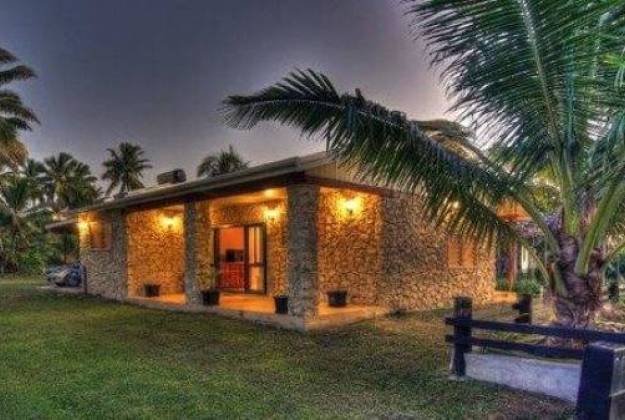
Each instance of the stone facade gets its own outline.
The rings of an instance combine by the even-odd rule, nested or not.
[[[319,282],[317,257],[318,241],[317,218],[319,198],[319,187],[314,185],[294,185],[287,188],[288,213],[287,236],[287,257],[289,308],[289,314],[306,319],[314,317],[318,314],[319,295],[318,297]]]
[[[185,270],[184,215],[182,209],[178,207],[165,207],[167,208],[131,212],[127,214],[126,219],[128,242],[128,255],[127,259],[128,275],[128,296],[144,296],[144,284],[155,284],[160,285],[160,294],[175,294],[184,292],[184,285],[183,278]]]
[[[322,188],[320,192],[317,215],[318,245],[319,292],[321,301],[327,301],[327,292],[338,289],[347,290],[351,302],[358,304],[376,304],[378,278],[382,275],[382,234],[381,196],[345,190]],[[344,209],[345,200],[353,200],[355,207],[350,214]]]
[[[107,213],[103,215],[83,214],[81,220],[92,224],[100,220],[111,225],[112,240],[109,249],[90,250],[85,234],[81,228],[81,258],[88,271],[88,292],[116,299],[142,295],[142,285],[147,282],[161,284],[162,293],[185,293],[187,303],[200,304],[199,291],[208,285],[214,265],[214,228],[237,225],[264,224],[266,228],[266,265],[267,295],[289,294],[289,314],[300,319],[313,319],[319,315],[319,305],[327,301],[327,291],[346,289],[352,304],[384,306],[396,310],[416,310],[449,306],[454,296],[460,294],[472,296],[477,304],[489,302],[494,296],[494,253],[479,246],[474,255],[477,265],[469,267],[449,266],[449,235],[426,222],[418,198],[392,193],[382,194],[326,187],[310,184],[297,184],[286,187],[286,196],[250,203],[243,200],[207,200],[191,202],[168,209]],[[162,222],[163,214],[177,219],[171,229],[165,229]],[[266,209],[274,209],[272,218],[267,218]]]
[[[449,241],[456,241],[456,238],[430,224],[423,216],[424,212],[418,199],[414,196],[394,195],[383,197],[381,204],[383,221],[381,246],[383,251],[383,274],[379,280],[377,290],[379,304],[397,309],[408,310],[419,310],[450,306],[454,296],[459,295],[473,296],[475,304],[483,304],[493,300],[495,292],[495,253],[478,244],[475,248],[475,266],[467,268],[449,266]]]
[[[86,268],[87,280],[83,286],[88,294],[100,295],[107,298],[121,300],[127,296],[127,241],[125,217],[119,210],[105,213],[84,213],[79,216],[79,231],[80,259]],[[108,244],[105,248],[95,249],[91,247],[91,239],[92,229],[96,224],[100,224],[99,228],[104,229]]]
[[[327,291],[339,289],[347,290],[350,301],[357,304],[378,305],[398,310],[417,310],[449,306],[454,296],[460,294],[473,296],[477,304],[489,302],[494,296],[494,253],[476,246],[475,267],[450,267],[448,263],[448,242],[453,239],[447,233],[430,225],[425,219],[417,197],[395,194],[380,195],[328,188],[321,188],[317,211],[319,300],[326,300]],[[355,209],[348,215],[343,204],[347,200],[355,201]]]

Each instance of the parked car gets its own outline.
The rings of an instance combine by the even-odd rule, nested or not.
[[[79,263],[74,263],[65,265],[49,267],[46,271],[46,278],[48,283],[51,284],[62,287],[78,287],[82,284],[86,274],[85,267]]]

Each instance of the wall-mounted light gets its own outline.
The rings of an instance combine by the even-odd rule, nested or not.
[[[166,230],[168,231],[172,231],[176,229],[178,225],[179,219],[179,217],[174,215],[164,214],[163,214],[160,219],[161,226]]]
[[[79,233],[84,234],[85,234],[88,232],[89,228],[89,222],[84,220],[83,221],[79,221],[78,224]]]
[[[278,208],[266,208],[264,211],[264,216],[267,221],[276,221],[279,215],[279,211]]]
[[[344,199],[342,205],[343,209],[348,216],[354,216],[360,212],[362,205],[362,199],[357,196],[348,199]]]

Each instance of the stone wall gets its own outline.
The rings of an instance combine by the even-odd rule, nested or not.
[[[188,303],[197,304],[201,303],[200,294],[201,290],[209,288],[213,286],[212,282],[214,265],[213,252],[214,254],[213,239],[213,232],[210,222],[209,201],[205,200],[185,204],[185,233],[186,237],[185,246],[185,262],[186,266],[185,275],[185,289],[186,299]]]
[[[381,274],[382,266],[381,238],[382,224],[380,196],[352,191],[327,188],[321,188],[319,198],[317,219],[318,237],[318,264],[320,301],[327,301],[327,291],[339,289],[347,290],[350,302],[360,304],[376,304],[377,280]],[[345,208],[345,200],[352,200],[355,207],[350,214]]]
[[[266,257],[267,295],[286,293],[287,288],[286,273],[286,232],[287,214],[284,200],[269,200],[261,203],[245,204],[234,204],[222,206],[208,205],[209,213],[208,220],[202,225],[215,227],[233,225],[264,224],[266,229]],[[276,217],[272,220],[265,220],[265,209],[276,209]],[[212,237],[209,241],[212,245]],[[212,249],[210,253],[212,259]]]
[[[384,274],[378,283],[378,303],[398,309],[416,310],[450,306],[454,296],[459,295],[473,296],[475,304],[486,303],[493,299],[495,294],[495,251],[486,249],[483,244],[476,247],[475,259],[477,263],[474,268],[448,267],[448,240],[457,240],[440,229],[434,227],[426,221],[419,199],[413,196],[400,195],[382,197],[383,228],[382,232],[383,268]]]
[[[185,269],[184,216],[182,209],[178,207],[166,208],[131,212],[127,214],[128,250],[128,296],[144,296],[143,284],[160,284],[160,294],[167,294],[180,293],[184,292],[184,285],[183,278]]]
[[[318,257],[317,253],[318,245],[318,233],[317,224],[319,196],[319,187],[314,185],[292,185],[287,188],[288,213],[287,234],[288,253],[287,258],[287,268],[289,304],[289,313],[294,316],[309,318],[315,317],[318,313],[319,293]]]
[[[79,233],[80,259],[87,271],[87,280],[84,285],[85,291],[90,294],[99,295],[107,298],[121,300],[127,296],[127,282],[126,259],[127,241],[125,219],[122,213],[118,211],[103,213],[84,213],[79,216]],[[100,224],[107,231],[109,246],[104,249],[95,249],[91,248],[90,232],[92,224]]]
[[[430,225],[425,219],[417,197],[395,194],[383,195],[367,194],[341,189],[322,188],[319,197],[317,218],[319,299],[325,301],[327,291],[335,289],[346,289],[351,303],[387,306],[399,310],[416,310],[450,306],[453,296],[460,294],[473,296],[477,304],[489,302],[494,296],[494,253],[478,246],[474,259],[479,263],[473,268],[456,268],[448,266],[448,234]],[[345,209],[345,199],[356,201],[356,210],[348,215]]]

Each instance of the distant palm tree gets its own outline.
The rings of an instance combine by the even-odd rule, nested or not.
[[[27,150],[25,146],[18,138],[18,133],[23,130],[31,130],[31,123],[37,123],[38,121],[33,111],[23,104],[18,94],[4,87],[13,81],[25,80],[35,77],[35,73],[28,67],[24,65],[16,65],[17,58],[5,49],[0,48],[0,164],[9,166],[15,168],[24,161],[27,155]]]
[[[127,142],[123,142],[119,146],[118,150],[110,148],[106,150],[110,153],[110,158],[102,163],[106,170],[101,179],[109,181],[109,186],[106,191],[107,196],[117,188],[119,188],[119,193],[124,193],[133,190],[143,188],[144,184],[141,180],[144,170],[152,168],[149,160],[144,157],[144,152],[141,147]]]
[[[7,268],[16,269],[19,254],[29,247],[31,237],[40,224],[36,222],[46,211],[33,206],[34,190],[28,179],[15,173],[7,173],[3,178],[0,188],[0,269],[3,273]]]
[[[44,185],[46,180],[45,174],[46,168],[43,163],[34,159],[27,159],[19,171],[31,186],[33,190],[33,199],[38,202],[43,201],[45,193]]]
[[[243,160],[242,156],[230,145],[227,150],[221,150],[220,152],[206,156],[198,167],[197,172],[197,177],[211,177],[234,172],[247,168],[249,166],[249,162]]]
[[[74,208],[93,203],[98,198],[99,192],[96,184],[97,178],[91,172],[89,166],[77,160],[71,155],[62,151],[57,155],[44,159],[43,168],[33,163],[27,168],[30,172],[30,176],[36,176],[37,170],[43,169],[43,193],[45,197],[46,204],[53,212],[57,213],[69,208]]]

